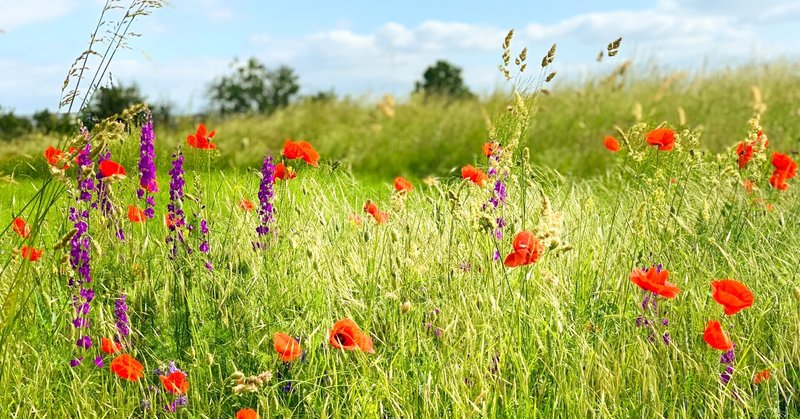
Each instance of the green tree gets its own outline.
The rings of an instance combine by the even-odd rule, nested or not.
[[[466,86],[461,75],[462,69],[444,60],[440,60],[428,67],[423,74],[423,80],[415,83],[415,92],[419,92],[423,93],[427,96],[442,96],[454,98],[471,98],[473,95]]]
[[[134,104],[144,103],[145,99],[140,92],[138,86],[134,85],[129,86],[117,85],[99,88],[94,94],[90,104],[83,112],[84,119],[87,123],[91,128],[91,121],[98,121],[120,113]]]
[[[5,111],[0,107],[0,139],[7,141],[9,141],[17,137],[32,131],[33,125],[31,121],[28,118],[16,116],[12,110]]]
[[[69,133],[73,131],[73,125],[69,116],[70,115],[53,113],[46,109],[33,113],[32,119],[35,124],[37,130],[45,134],[50,134],[54,133],[63,134]]]
[[[298,77],[290,67],[281,66],[274,70],[269,69],[255,58],[251,58],[243,64],[236,60],[232,64],[233,74],[220,77],[209,86],[208,95],[213,107],[223,114],[256,112],[269,114],[289,104],[291,100],[299,91]]]

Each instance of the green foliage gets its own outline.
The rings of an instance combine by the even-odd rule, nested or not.
[[[32,120],[34,121],[36,129],[43,134],[68,134],[75,131],[75,123],[69,115],[53,113],[46,109],[33,113]]]
[[[111,116],[120,114],[131,106],[145,102],[145,97],[141,94],[137,85],[125,86],[117,83],[117,85],[100,87],[95,93],[89,105],[82,112],[84,121],[90,129],[94,121],[99,121],[107,118]]]
[[[0,140],[9,141],[15,138],[31,131],[33,126],[32,122],[27,118],[16,116],[12,110],[5,111],[0,107]]]
[[[244,64],[236,60],[232,64],[233,74],[220,77],[209,86],[208,95],[213,108],[224,114],[255,113],[270,114],[281,108],[288,106],[291,100],[299,91],[298,77],[291,68],[283,65],[272,71],[255,58],[251,58]]]
[[[444,60],[440,60],[428,67],[423,74],[423,80],[416,82],[414,91],[423,93],[427,96],[440,96],[459,99],[470,98],[474,96],[466,86],[462,78],[461,73],[462,69]]]

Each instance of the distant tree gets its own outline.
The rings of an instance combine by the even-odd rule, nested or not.
[[[145,99],[140,92],[138,86],[134,85],[126,87],[120,84],[112,86],[99,88],[94,94],[90,103],[83,112],[83,120],[91,129],[92,121],[98,121],[119,113],[133,105],[143,103]]]
[[[73,131],[73,125],[69,115],[53,113],[46,109],[33,113],[32,119],[35,124],[37,130],[45,134],[51,134],[56,133],[61,134],[65,134]]]
[[[334,90],[330,89],[331,90],[320,90],[313,94],[304,96],[303,100],[310,102],[327,102],[336,100],[337,96]]]
[[[299,90],[298,77],[290,67],[281,66],[274,70],[269,69],[255,58],[251,58],[243,64],[236,60],[231,65],[234,71],[231,75],[220,77],[209,86],[208,95],[213,107],[224,114],[255,112],[270,114],[280,108],[287,106]]]
[[[0,107],[0,139],[7,141],[13,140],[15,138],[32,131],[33,125],[31,121],[28,118],[16,116],[12,110],[5,111]]]
[[[427,96],[444,96],[454,98],[471,98],[473,95],[465,85],[461,75],[462,69],[444,60],[440,60],[428,67],[423,74],[423,80],[415,83],[415,92],[419,92],[423,93]]]

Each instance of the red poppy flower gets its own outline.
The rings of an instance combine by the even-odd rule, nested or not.
[[[197,149],[210,150],[216,149],[216,145],[209,141],[215,137],[215,131],[207,132],[206,126],[202,123],[200,123],[197,129],[195,134],[191,134],[187,136],[187,141],[188,145],[192,147]]]
[[[129,220],[134,223],[140,223],[146,221],[146,217],[144,211],[140,208],[133,205],[129,205],[128,210],[127,216]]]
[[[253,202],[246,198],[242,198],[239,203],[239,207],[246,212],[250,212],[254,210],[254,206]]]
[[[165,214],[165,224],[167,228],[174,228],[176,225],[176,220],[175,220],[173,215],[169,213]]]
[[[785,190],[789,187],[786,181],[797,176],[798,164],[790,157],[785,154],[774,152],[771,160],[774,170],[770,178],[770,184],[775,188],[781,190]]]
[[[302,355],[302,348],[297,340],[285,333],[275,333],[273,337],[274,347],[283,362],[291,362],[301,357]]]
[[[504,259],[504,265],[508,267],[514,267],[533,264],[538,260],[544,251],[543,247],[536,237],[530,231],[520,231],[515,237],[513,243],[513,251]]]
[[[755,385],[759,385],[763,382],[767,381],[771,378],[771,374],[769,369],[765,369],[756,373],[753,378],[753,382]]]
[[[490,157],[496,153],[500,149],[500,145],[496,142],[492,141],[493,142],[487,142],[483,144],[482,149],[483,153],[486,157]]]
[[[660,129],[655,129],[647,133],[646,140],[649,144],[654,146],[658,146],[658,150],[663,151],[668,151],[673,149],[675,142],[675,135],[673,130],[665,128],[658,128]]]
[[[752,157],[754,149],[752,144],[744,142],[740,142],[737,147],[738,165],[740,169],[744,169]]]
[[[743,182],[743,185],[745,189],[748,194],[752,194],[754,189],[756,185],[753,181],[748,179]]]
[[[110,366],[111,371],[121,378],[130,381],[137,381],[143,377],[143,366],[134,358],[127,354],[122,354],[114,359],[111,363]]]
[[[258,415],[256,411],[252,409],[248,408],[243,408],[245,409],[240,409],[236,414],[235,419],[258,419]]]
[[[609,151],[613,152],[617,152],[621,150],[621,147],[618,141],[612,136],[608,135],[604,137],[604,145]]]
[[[44,152],[44,156],[49,165],[54,167],[58,166],[61,161],[62,161],[64,156],[64,152],[52,146],[48,146]],[[69,166],[69,164],[65,162],[61,169],[66,170]]]
[[[99,165],[100,174],[102,178],[107,178],[116,179],[114,178],[124,179],[126,176],[126,172],[123,166],[113,161],[109,160],[104,160]]]
[[[336,322],[329,332],[329,341],[332,346],[337,349],[350,350],[358,350],[369,353],[374,353],[374,349],[372,340],[369,335],[362,332],[353,320],[346,318]]]
[[[753,305],[754,297],[751,291],[743,284],[735,280],[729,279],[724,279],[711,282],[712,297],[718,303],[723,306],[726,315],[732,315]]]
[[[144,183],[145,179],[141,179],[140,181],[140,185],[142,189],[150,193],[154,193],[158,192],[158,185],[155,179],[152,180],[146,184]]]
[[[375,220],[378,224],[382,224],[388,222],[389,217],[387,212],[380,211],[377,205],[373,202],[368,200],[365,204],[364,211],[370,214]]]
[[[23,259],[33,262],[40,260],[43,254],[43,249],[37,249],[31,246],[23,245],[21,249],[21,255]]]
[[[488,176],[481,170],[476,168],[469,164],[464,166],[461,171],[463,179],[468,179],[479,186],[483,186],[486,181],[488,180]]]
[[[644,290],[652,292],[669,299],[676,297],[680,290],[675,284],[667,282],[669,271],[665,270],[659,271],[655,266],[645,270],[639,269],[635,269],[630,273],[630,280]]]
[[[31,228],[25,221],[22,217],[17,217],[13,220],[12,227],[13,231],[21,237],[24,238],[28,238],[31,232]]]
[[[400,192],[410,193],[413,189],[412,183],[403,177],[397,177],[394,181],[394,186],[397,191]]]
[[[159,377],[166,390],[167,391],[174,394],[186,394],[189,388],[189,383],[186,379],[186,374],[180,371],[175,371],[166,376],[160,375]]]
[[[102,336],[101,341],[101,349],[103,353],[108,354],[112,354],[122,351],[122,346],[121,344],[110,339]]]
[[[319,155],[310,143],[303,141],[295,142],[291,140],[286,140],[284,145],[283,156],[291,160],[298,159],[302,159],[313,166],[318,166]]]
[[[287,180],[295,178],[297,174],[291,166],[287,167],[285,165],[283,162],[281,162],[275,165],[275,169],[274,178],[276,182],[279,179],[283,180]]]
[[[708,323],[703,336],[706,343],[715,349],[723,351],[728,351],[733,348],[733,343],[727,334],[723,331],[719,322],[711,319]]]

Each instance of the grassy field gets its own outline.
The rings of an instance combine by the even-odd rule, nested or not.
[[[640,79],[624,73],[578,86],[566,85],[534,101],[510,102],[502,94],[482,102],[443,103],[415,100],[394,106],[394,116],[353,101],[300,104],[270,117],[208,122],[217,132],[215,151],[194,150],[184,143],[195,123],[174,131],[158,130],[156,144],[159,187],[154,220],[133,224],[125,216],[126,208],[137,201],[139,139],[137,130],[108,145],[113,157],[127,168],[128,178],[112,185],[115,212],[90,211],[91,267],[95,297],[90,306],[92,348],[77,349],[69,282],[75,275],[67,260],[71,246],[53,249],[74,226],[67,216],[75,202],[74,168],[65,182],[50,176],[40,152],[56,139],[29,139],[5,146],[0,219],[9,222],[21,214],[33,228],[25,242],[8,228],[0,238],[3,266],[0,277],[2,372],[0,376],[0,417],[157,417],[178,397],[166,392],[154,370],[176,363],[191,383],[178,417],[232,417],[241,408],[255,408],[262,417],[734,417],[794,417],[800,415],[800,193],[800,179],[790,179],[784,192],[769,186],[773,150],[797,157],[800,122],[796,108],[800,87],[795,64],[781,64],[687,78],[669,76]],[[275,219],[264,250],[253,250],[260,214],[239,208],[242,197],[258,203],[261,162],[268,153],[279,158],[284,137],[310,140],[323,157],[318,168],[293,160],[298,178],[275,183]],[[193,251],[171,256],[164,219],[169,198],[170,156],[176,144],[184,144],[187,197],[182,206],[195,230],[184,232]],[[133,383],[109,372],[113,356],[99,351],[100,337],[115,337],[115,300],[125,293],[131,332],[122,349],[144,364],[144,377]],[[657,310],[641,303],[646,294],[629,279],[632,270],[661,264],[681,291],[674,299],[658,298]],[[753,291],[755,301],[751,308],[727,317],[711,296],[710,280],[735,277]],[[329,328],[339,319],[351,318],[373,339],[375,353],[335,350],[329,343]],[[461,165],[490,166],[480,147],[492,133],[504,147],[500,173],[482,188],[460,177]],[[510,268],[492,257],[509,255],[516,232],[531,230],[546,249],[533,265]],[[721,353],[703,342],[706,323],[719,320],[736,345],[733,378],[723,384]],[[745,169],[737,166],[736,145],[759,131],[747,121],[759,111],[770,149],[757,151]],[[305,356],[288,364],[280,361],[272,342],[276,331],[298,337]],[[678,137],[673,151],[659,151],[645,142],[646,134],[666,120]],[[236,373],[262,377],[255,392],[236,392]],[[362,208],[369,199],[389,214],[389,223],[377,224]],[[41,260],[28,262],[16,255],[22,243],[45,249]],[[499,179],[507,187],[507,200],[495,209],[486,205]],[[210,253],[198,252],[200,219],[208,220]],[[390,182],[397,175],[405,175],[415,184],[412,193],[397,193]],[[603,148],[602,137],[613,133],[623,146],[617,154]],[[770,379],[754,385],[753,375],[768,368]],[[83,354],[83,364],[71,368],[69,360]],[[114,237],[120,225],[126,240]],[[104,367],[91,363],[100,354]]]

